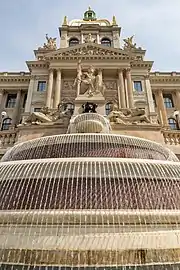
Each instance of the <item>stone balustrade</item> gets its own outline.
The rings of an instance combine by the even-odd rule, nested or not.
[[[9,131],[4,131],[2,132],[1,130],[0,135],[0,148],[7,148],[13,146],[16,141],[17,136],[17,132],[13,130],[14,131],[7,130]]]
[[[164,140],[166,144],[175,145],[180,145],[180,131],[176,130],[169,130],[167,131],[163,131]]]

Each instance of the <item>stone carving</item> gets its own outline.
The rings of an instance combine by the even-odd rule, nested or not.
[[[93,38],[91,33],[88,34],[88,35],[84,40],[85,43],[94,43],[95,41],[95,39]]]
[[[78,61],[77,70],[77,76],[73,85],[77,87],[77,92],[81,95],[93,96],[99,94],[105,95],[104,94],[105,87],[102,78],[102,74],[101,70],[98,70],[96,69],[92,66],[90,66],[87,72],[84,72],[82,71],[81,60]]]
[[[71,113],[68,109],[66,103],[62,103],[60,104],[59,104],[57,109],[55,110],[50,109],[47,107],[42,107],[40,112],[33,112],[26,120],[23,124],[24,125],[40,125],[46,123],[51,123],[55,122],[60,119],[64,116],[70,116],[70,112]]]
[[[126,39],[123,39],[124,43],[125,41],[124,48],[125,49],[137,49],[136,44],[137,43],[133,43],[133,41],[134,35]]]
[[[85,44],[84,46],[79,48],[73,49],[72,48],[66,51],[62,52],[59,52],[53,56],[58,57],[64,57],[69,56],[67,57],[74,56],[109,56],[123,56],[127,57],[127,54],[126,54],[122,52],[112,51],[114,50],[101,48],[96,47],[96,45],[89,45]]]
[[[97,104],[93,103],[86,102],[86,103],[82,105],[83,111],[82,113],[98,113],[96,112]]]
[[[104,81],[106,88],[107,89],[111,89],[109,90],[113,89],[115,89],[113,90],[117,89],[117,84],[115,80],[111,80],[107,81],[108,80]]]
[[[109,121],[112,123],[123,124],[123,125],[134,124],[144,123],[147,124],[151,124],[151,122],[146,115],[144,109],[134,108],[136,109],[127,109],[123,111],[122,111],[119,109],[117,104],[113,104],[112,107],[110,114],[108,116]]]
[[[43,48],[41,46],[39,49],[56,50],[57,49],[56,42],[56,38],[48,37],[48,34],[46,34],[46,37],[47,43],[44,43]]]

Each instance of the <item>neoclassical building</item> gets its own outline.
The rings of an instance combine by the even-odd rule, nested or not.
[[[79,94],[76,83],[79,65],[83,72],[88,73],[89,68],[98,70],[98,77],[103,83],[103,106],[101,106],[101,114],[106,115],[110,113],[112,104],[116,103],[119,110],[123,110],[136,108],[145,110],[146,115],[152,125],[128,125],[112,124],[112,132],[117,133],[126,133],[159,141],[166,144],[178,155],[180,152],[179,144],[180,140],[179,132],[180,126],[179,116],[180,104],[180,72],[151,72],[153,61],[147,60],[145,55],[147,51],[133,42],[133,36],[123,40],[121,38],[121,27],[119,27],[114,16],[111,22],[106,19],[98,19],[95,12],[90,7],[84,14],[82,19],[69,21],[65,15],[61,28],[59,26],[60,44],[56,44],[56,39],[46,35],[46,43],[40,47],[34,50],[35,59],[27,61],[29,72],[0,72],[0,94],[1,128],[0,136],[1,144],[1,155],[21,137],[25,140],[40,136],[57,133],[57,128],[60,133],[66,132],[68,124],[66,121],[62,121],[59,127],[55,127],[48,132],[48,127],[43,131],[41,126],[35,125],[32,129],[26,127],[26,133],[22,133],[25,127],[22,125],[33,112],[39,112],[42,107],[46,107],[52,111],[57,109],[59,104],[65,103],[68,109],[73,113],[78,103],[80,107],[84,101],[88,101],[88,97],[81,102],[76,100]],[[92,100],[97,103],[99,100]]]

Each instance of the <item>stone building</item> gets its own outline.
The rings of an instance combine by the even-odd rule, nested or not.
[[[50,134],[63,133],[67,131],[68,121],[64,120],[52,127],[39,125],[24,126],[23,124],[33,112],[39,112],[42,107],[48,107],[51,111],[56,110],[59,104],[65,103],[67,107],[71,112],[83,104],[83,102],[88,101],[88,97],[77,100],[79,94],[78,89],[75,85],[78,69],[78,62],[84,72],[88,72],[89,67],[97,69],[99,78],[103,81],[103,95],[104,101],[93,98],[91,101],[98,103],[102,103],[100,114],[107,115],[110,113],[112,104],[116,103],[119,110],[123,110],[136,108],[145,110],[145,113],[151,124],[140,125],[136,123],[131,125],[123,125],[112,122],[112,132],[116,133],[129,134],[154,140],[165,144],[174,151],[177,155],[180,154],[179,141],[180,143],[180,123],[179,119],[180,101],[180,72],[150,72],[154,62],[145,59],[146,51],[136,44],[133,40],[133,36],[123,40],[121,38],[121,27],[117,24],[115,16],[110,23],[107,19],[98,19],[95,12],[90,8],[84,14],[84,19],[68,21],[66,15],[61,27],[59,27],[60,45],[56,44],[56,39],[46,35],[46,43],[41,47],[34,49],[35,59],[26,62],[30,72],[20,72],[16,73],[6,72],[0,72],[0,94],[1,128],[0,137],[1,143],[0,154],[3,155],[7,148],[11,146],[16,142]]]

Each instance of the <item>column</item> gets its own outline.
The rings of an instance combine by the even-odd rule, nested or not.
[[[100,44],[100,37],[98,32],[97,35],[97,44]]]
[[[21,101],[21,90],[18,90],[16,100],[16,104],[13,112],[12,125],[13,126],[17,125],[18,124],[19,116]]]
[[[53,69],[50,69],[49,71],[49,75],[48,86],[46,100],[46,107],[50,108],[51,106],[51,101],[53,86]]]
[[[133,108],[134,106],[133,90],[131,77],[131,73],[130,69],[128,69],[126,70],[127,84],[127,90],[128,98],[129,108]]]
[[[175,101],[176,106],[176,110],[179,110],[180,112],[180,91],[178,90],[177,89],[175,93],[176,99],[176,103]]]
[[[118,70],[118,77],[119,83],[118,92],[119,102],[119,106],[122,108],[126,108],[125,93],[124,79],[123,76],[123,70]]]
[[[81,44],[85,43],[84,42],[84,37],[82,32],[81,34]]]
[[[145,78],[145,85],[147,96],[148,103],[149,107],[149,112],[151,113],[155,113],[155,108],[153,98],[151,87],[149,79],[149,75],[148,74]]]
[[[4,98],[4,89],[0,89],[0,111],[3,110],[4,106],[3,102]]]
[[[164,102],[162,91],[162,90],[159,89],[156,93],[156,97],[155,95],[157,102],[157,104],[159,111],[160,120],[162,124],[162,126],[169,126],[168,124],[167,115],[165,107]]]
[[[35,76],[33,75],[32,74],[29,85],[28,90],[27,98],[25,108],[25,113],[29,113],[31,112],[31,108],[32,98],[34,88],[35,80]]]
[[[56,109],[61,101],[61,70],[59,69],[58,68],[57,73],[56,79],[55,92],[53,105],[54,109],[55,107]]]

